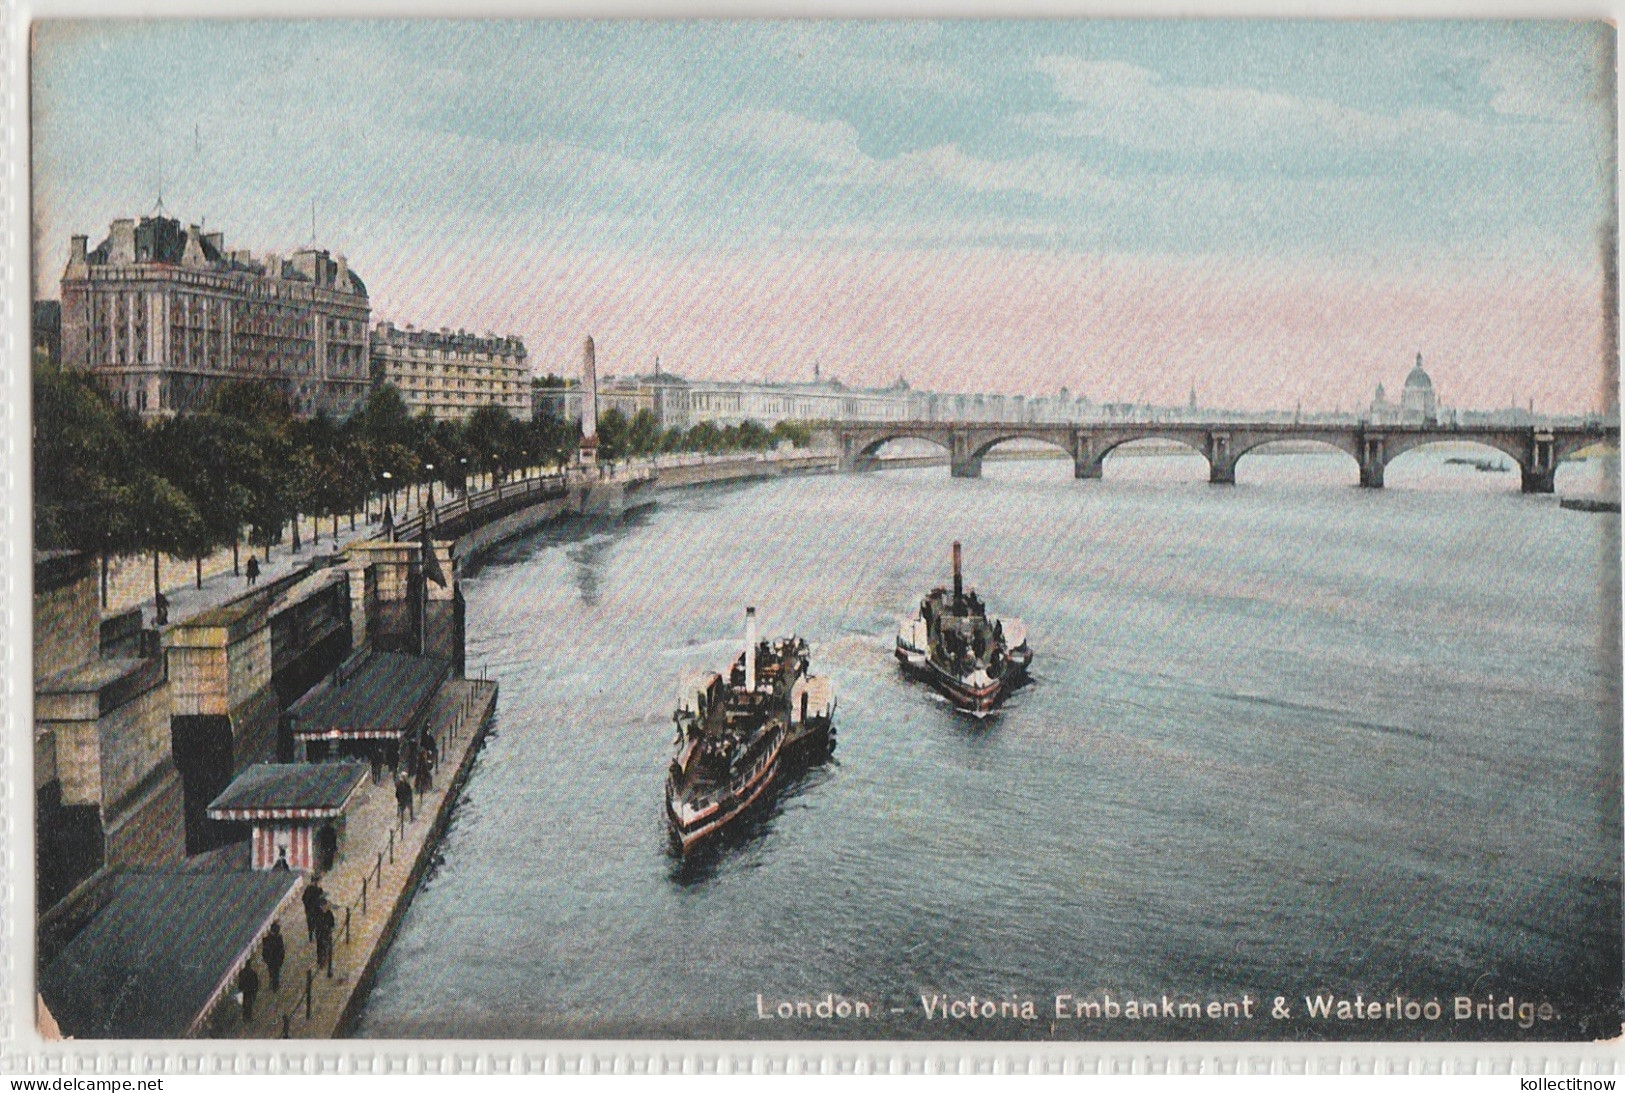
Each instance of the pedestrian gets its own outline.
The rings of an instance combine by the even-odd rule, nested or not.
[[[301,896],[307,925],[308,939],[314,942],[316,935],[316,923],[320,908],[325,901],[325,894],[321,887],[317,878],[313,877]]]
[[[398,824],[415,820],[413,813],[413,791],[411,785],[403,774],[397,774],[395,785]]]
[[[270,989],[274,992],[279,991],[280,973],[286,955],[285,942],[282,935],[279,922],[273,922],[262,942],[262,954],[267,970]]]
[[[316,833],[315,841],[318,858],[318,867],[324,871],[332,868],[336,858],[337,838],[336,830],[332,824],[328,823],[323,825]]]
[[[416,775],[416,789],[419,800],[432,788],[432,762],[427,752],[420,749],[418,756]]]
[[[238,980],[238,989],[241,995],[242,1005],[242,1016],[245,1023],[252,1020],[254,1003],[260,984],[258,973],[255,969],[252,956],[250,956],[239,973]]]
[[[318,967],[324,969],[328,978],[333,976],[332,965],[336,917],[331,907],[325,901],[318,912],[316,936],[316,958]]]
[[[427,756],[431,770],[438,764],[438,748],[435,737],[431,734],[425,734],[423,741],[423,749]]]
[[[260,566],[258,560],[255,556],[250,555],[246,565],[246,570],[247,584],[251,587],[255,585],[260,574]]]

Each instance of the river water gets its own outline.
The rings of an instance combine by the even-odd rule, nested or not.
[[[1618,516],[1578,513],[1518,492],[1516,474],[1480,473],[1433,448],[1396,460],[1383,491],[1358,490],[1353,462],[1336,453],[1248,457],[1233,488],[1209,486],[1200,457],[1111,457],[1103,481],[1074,482],[1066,460],[988,461],[982,480],[954,480],[940,467],[676,491],[621,521],[568,521],[506,546],[466,577],[469,664],[501,681],[499,714],[430,874],[405,917],[357,1027],[362,1036],[502,1037],[1340,1039],[1563,1038],[1618,1034],[1621,755],[1618,700]],[[796,631],[837,686],[839,747],[714,855],[683,865],[668,854],[661,797],[676,679],[685,668],[722,667],[739,649],[745,605],[756,605],[764,635]],[[899,672],[890,652],[898,620],[948,574],[951,540],[964,541],[966,578],[996,613],[1024,618],[1036,653],[1032,681],[987,722],[969,720]],[[1559,492],[1585,492],[1594,461],[1560,470]],[[842,1003],[868,1016],[818,1016]]]

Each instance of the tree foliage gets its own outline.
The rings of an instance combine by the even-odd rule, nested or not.
[[[105,558],[158,552],[196,559],[243,539],[260,548],[279,542],[296,514],[334,518],[363,509],[371,497],[411,485],[435,482],[448,491],[463,487],[469,474],[504,476],[542,467],[561,468],[573,461],[580,437],[579,421],[545,416],[518,422],[503,409],[485,405],[461,423],[412,416],[398,389],[384,384],[347,420],[295,418],[286,395],[274,385],[253,380],[220,387],[203,412],[149,423],[118,407],[84,374],[36,365],[34,376],[33,478],[36,546],[82,550]],[[664,430],[653,412],[643,408],[630,418],[613,407],[598,422],[601,457],[614,460],[678,451],[711,452],[761,451],[785,442],[804,447],[811,440],[807,426],[783,421],[770,430],[753,420],[723,427],[711,422]]]

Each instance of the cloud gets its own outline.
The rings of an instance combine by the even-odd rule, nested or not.
[[[828,183],[916,190],[938,186],[974,194],[1025,193],[1052,199],[1098,198],[1121,193],[1122,185],[1091,171],[1075,159],[1049,152],[1002,159],[977,158],[953,142],[904,152],[889,158],[871,157],[860,148],[858,129],[843,120],[819,121],[785,111],[751,110],[735,112],[720,121],[715,129],[722,141],[735,146],[746,146],[770,154],[790,157],[831,169],[822,181]]]
[[[803,159],[812,163],[859,172],[866,172],[874,162],[859,149],[857,129],[847,121],[820,121],[787,111],[767,109],[749,109],[734,112],[720,119],[713,129],[722,144],[752,148],[767,153]]]
[[[1600,98],[1612,95],[1612,87],[1605,77],[1589,81],[1592,93],[1588,101],[1574,95],[1574,87],[1587,87],[1586,72],[1590,69],[1575,55],[1560,55],[1539,51],[1505,51],[1486,58],[1481,70],[1481,79],[1493,93],[1489,104],[1497,114],[1520,118],[1572,121],[1579,117]],[[1604,71],[1599,63],[1594,70]]]
[[[1257,153],[1279,148],[1335,145],[1338,149],[1472,148],[1483,127],[1454,112],[1417,106],[1389,115],[1355,109],[1321,97],[1291,95],[1245,87],[1171,85],[1150,69],[1115,61],[1093,61],[1066,55],[1045,55],[1036,59],[1033,66],[1052,80],[1056,93],[1074,107],[1069,113],[1026,115],[1022,123],[1036,131],[1101,139],[1136,148],[1172,152],[1200,150]]]

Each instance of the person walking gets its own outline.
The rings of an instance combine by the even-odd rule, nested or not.
[[[238,978],[238,987],[242,1001],[242,1019],[246,1023],[252,1020],[254,1003],[260,984],[258,973],[255,968],[253,959],[251,955],[241,969]]]
[[[318,968],[324,969],[328,978],[333,977],[332,966],[334,935],[336,924],[336,917],[331,907],[325,901],[317,913],[316,936],[316,960]]]
[[[256,556],[250,555],[246,564],[246,573],[247,583],[249,587],[253,587],[257,582],[260,572],[260,565]]]
[[[421,749],[418,753],[416,765],[415,785],[417,796],[420,803],[425,794],[432,788],[432,764],[427,753]]]
[[[316,923],[319,911],[325,900],[325,894],[317,879],[314,875],[302,894],[302,900],[307,926],[308,940],[314,941],[316,936]]]
[[[286,955],[286,949],[279,922],[273,922],[262,942],[261,948],[268,975],[269,987],[274,992],[279,991],[281,969]]]
[[[395,782],[395,793],[397,804],[397,817],[400,824],[414,820],[413,809],[413,788],[403,773],[398,773]]]

